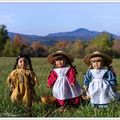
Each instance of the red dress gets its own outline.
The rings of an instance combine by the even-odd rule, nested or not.
[[[56,103],[59,105],[65,105],[66,101],[68,104],[78,105],[80,102],[80,97],[78,96],[73,98],[61,100],[56,98]],[[66,76],[68,80],[70,85],[72,86],[73,84],[73,87],[76,83],[76,79],[75,72],[74,68],[69,68],[69,70],[67,72]],[[54,87],[53,86],[56,81],[58,77],[58,76],[54,69],[53,70],[50,74],[48,78],[48,85],[46,86],[50,87]]]

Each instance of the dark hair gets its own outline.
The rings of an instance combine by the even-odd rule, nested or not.
[[[74,67],[68,58],[66,58],[68,62],[69,65],[73,68],[74,68],[76,74],[77,74],[77,70],[75,65]]]
[[[14,64],[13,70],[16,69],[17,65],[18,65],[18,61],[20,58],[24,58],[28,60],[28,65],[29,63],[30,70],[33,70],[30,57],[28,55],[24,54],[20,54],[16,59],[15,66]]]

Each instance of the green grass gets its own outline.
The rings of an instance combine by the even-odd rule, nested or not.
[[[120,109],[119,111],[120,106],[120,102],[114,101],[114,102],[110,104],[109,108],[105,109],[101,109],[97,110],[92,108],[89,103],[89,102],[86,101],[85,103],[77,107],[69,106],[66,107],[66,111],[62,113],[58,112],[59,108],[54,105],[47,105],[43,104],[40,102],[35,104],[31,109],[32,112],[31,113],[33,117],[63,117],[67,118],[74,117],[78,118],[89,117],[120,117]],[[23,105],[18,105],[11,103],[10,99],[8,96],[8,90],[6,85],[5,82],[9,73],[11,72],[16,58],[10,57],[1,57],[0,60],[0,117],[29,117],[29,114],[26,109]],[[40,85],[41,83],[41,87],[39,90],[37,87],[35,88],[38,96],[40,97],[41,96],[45,93],[47,95],[51,94],[51,90],[47,89],[46,90],[47,78],[52,67],[46,60],[45,58],[32,58],[32,62],[33,68],[38,77],[39,81]],[[77,80],[82,84],[83,79],[83,75],[86,71],[87,70],[87,66],[85,65],[81,59],[75,59],[73,65],[75,65],[78,73],[77,76]],[[117,80],[119,84],[120,82],[120,60],[118,59],[114,59],[113,62],[113,66],[117,72]]]

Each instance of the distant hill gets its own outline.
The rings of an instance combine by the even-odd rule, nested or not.
[[[85,40],[88,40],[92,38],[98,36],[96,35],[100,34],[100,32],[92,31],[82,28],[81,28],[79,29],[78,29],[74,31],[66,32],[62,32],[56,33],[48,34],[48,36],[54,36],[65,37],[69,37],[67,36],[71,37],[79,39],[78,38]]]
[[[52,33],[45,36],[31,35],[20,34],[21,36],[22,37],[27,40],[31,43],[33,41],[39,41],[44,44],[49,45],[53,44],[58,41],[70,41],[77,40],[79,39],[83,41],[87,41],[92,39],[94,38],[102,32],[92,31],[91,31],[87,29],[83,28],[79,28],[79,29],[73,31],[65,32]],[[13,40],[13,38],[17,35],[15,34],[19,34],[20,33],[16,33],[8,32],[8,34],[12,40]],[[110,33],[111,34],[116,38],[118,37],[117,35]]]

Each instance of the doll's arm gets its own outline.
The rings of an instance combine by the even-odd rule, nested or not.
[[[9,85],[15,83],[16,78],[15,80],[16,72],[16,70],[13,70],[8,76],[8,77],[6,81],[7,84]]]
[[[54,84],[57,78],[57,75],[55,71],[53,69],[52,73],[51,71],[48,77],[47,87],[52,87]]]
[[[88,70],[84,76],[82,77],[84,77],[83,79],[84,87],[85,85],[87,89],[91,80],[91,74],[89,70]]]
[[[15,72],[13,70],[8,76],[6,82],[8,86],[9,86],[15,82],[15,80],[13,80],[15,75]]]
[[[113,86],[111,87],[115,87],[117,84],[116,75],[113,75],[115,74],[111,71],[109,71],[107,72],[108,78],[109,83]]]
[[[11,81],[10,75],[9,75],[6,81],[7,85],[9,85]]]
[[[9,87],[9,95],[11,95],[13,91],[14,87],[14,85],[12,83],[12,79],[11,75],[9,75],[6,81],[7,87],[8,89]]]

